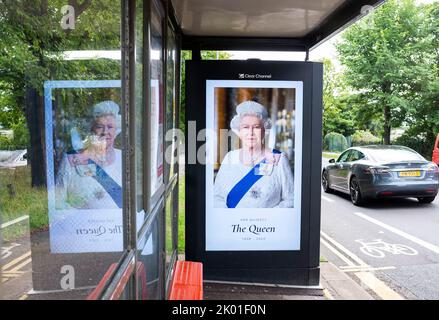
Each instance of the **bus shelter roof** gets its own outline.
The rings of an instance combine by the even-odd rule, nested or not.
[[[173,13],[183,35],[182,49],[215,50],[256,50],[307,51],[318,45],[371,11],[386,0],[271,0],[267,1],[249,0],[172,0]]]

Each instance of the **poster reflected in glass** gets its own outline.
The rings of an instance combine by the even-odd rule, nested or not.
[[[207,111],[206,120],[208,135],[206,146],[206,251],[241,250],[300,250],[301,149],[302,137],[302,82],[290,81],[208,80],[206,84]]]
[[[151,195],[153,195],[160,187],[163,183],[163,153],[164,155],[163,146],[163,117],[162,110],[160,102],[160,89],[158,80],[151,80],[151,113],[150,117],[151,125],[151,191],[152,189]]]
[[[46,127],[47,171],[49,206],[50,244],[51,253],[106,252],[121,251],[123,247],[123,235],[122,212],[123,205],[122,180],[122,155],[120,138],[121,128],[120,81],[50,81],[46,82]]]
[[[150,93],[150,100],[151,112],[150,116],[151,134],[151,144],[150,157],[151,168],[150,172],[151,176],[151,195],[152,200],[151,207],[155,206],[157,199],[157,193],[163,185],[164,181],[164,170],[163,157],[164,153],[163,136],[164,126],[163,115],[164,111],[163,90],[163,32],[163,15],[156,2],[151,0],[151,25],[150,34],[151,38],[150,73],[151,88]]]

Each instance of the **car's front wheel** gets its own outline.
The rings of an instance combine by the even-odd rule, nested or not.
[[[435,199],[435,197],[419,197],[421,198],[417,198],[419,202],[419,203],[426,204],[433,202]]]
[[[325,193],[331,193],[332,191],[332,190],[329,186],[329,176],[327,171],[324,171],[322,175],[322,186]]]
[[[357,206],[361,206],[365,202],[363,196],[362,198],[360,187],[358,181],[356,177],[352,177],[350,183],[350,195],[352,203]]]

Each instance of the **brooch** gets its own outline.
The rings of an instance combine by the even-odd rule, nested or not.
[[[255,187],[256,188],[251,189],[250,192],[250,196],[255,199],[257,199],[261,197],[261,191],[260,189]]]

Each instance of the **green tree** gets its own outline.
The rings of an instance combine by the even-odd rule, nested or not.
[[[406,124],[419,127],[421,133],[431,136],[437,123],[438,112],[437,95],[438,63],[437,38],[437,3],[431,6],[416,6],[412,0],[389,0],[366,18],[345,31],[342,37],[343,41],[336,46],[341,62],[345,67],[346,82],[351,87],[353,92],[351,100],[356,110],[356,119],[366,130],[373,126],[379,129],[385,144],[391,144],[390,138],[391,128]]]
[[[346,89],[346,87],[343,81],[342,74],[336,71],[330,59],[325,59],[322,61],[324,66],[323,87],[323,136],[325,136],[331,132],[338,132],[345,136],[350,136],[355,130],[355,124],[352,118],[351,110],[349,102],[349,95]]]

